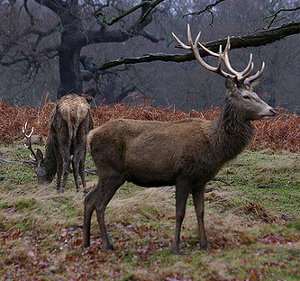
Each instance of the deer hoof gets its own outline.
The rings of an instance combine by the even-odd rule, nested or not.
[[[202,241],[204,242],[200,242],[199,248],[201,249],[199,250],[207,251],[208,249],[208,245],[207,241]]]
[[[182,253],[180,250],[179,246],[173,245],[171,247],[171,252],[176,255],[181,255]]]
[[[110,251],[114,250],[114,248],[112,244],[110,242],[108,245],[107,243],[104,247],[105,250]]]

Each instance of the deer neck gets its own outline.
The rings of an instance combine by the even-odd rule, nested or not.
[[[55,141],[51,133],[50,133],[48,137],[46,147],[44,161],[45,171],[50,183],[52,181],[56,173],[57,169],[57,160],[55,154]]]
[[[243,114],[240,114],[233,104],[226,100],[225,106],[222,111],[219,118],[214,122],[213,129],[213,137],[215,148],[216,153],[216,157],[219,158],[219,163],[222,164],[236,157],[250,142],[253,135],[253,128],[249,120],[245,120],[243,117]]]

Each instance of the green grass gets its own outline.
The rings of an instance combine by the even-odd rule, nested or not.
[[[300,216],[300,210],[299,206],[300,198],[300,156],[297,154],[265,154],[254,152],[248,152],[237,158],[238,159],[221,171],[220,176],[219,177],[232,184],[227,189],[235,191],[241,196],[237,196],[241,202],[245,202],[248,200],[256,202],[266,207],[282,214],[288,214],[292,216]]]
[[[174,188],[146,189],[127,183],[118,191],[109,205],[106,215],[107,227],[116,248],[113,252],[103,252],[96,216],[92,219],[92,246],[87,250],[82,248],[83,194],[75,192],[73,180],[70,175],[65,194],[57,194],[54,183],[46,187],[38,187],[32,168],[20,163],[0,164],[0,279],[20,280],[26,276],[28,280],[170,280],[255,280],[300,280],[300,155],[288,153],[251,152],[247,151],[223,169],[208,187],[213,190],[206,194],[206,206],[205,223],[210,244],[208,252],[198,251],[197,225],[192,201],[188,201],[186,217],[182,232],[182,256],[175,256],[170,250],[170,244],[174,236],[175,211]],[[0,146],[1,157],[21,161],[27,159],[28,151],[20,146]],[[96,180],[96,176],[88,176],[88,185],[93,186]],[[88,155],[87,167],[93,168],[92,161]]]

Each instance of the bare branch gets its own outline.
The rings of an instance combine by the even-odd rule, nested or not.
[[[102,6],[101,8],[95,12],[95,16],[97,17],[101,16],[103,21],[105,24],[110,26],[116,23],[125,17],[133,13],[139,9],[143,8],[144,9],[145,7],[145,11],[144,11],[140,20],[141,22],[145,20],[146,17],[150,14],[153,9],[165,0],[152,0],[154,1],[148,0],[150,1],[144,0],[146,1],[143,1],[137,5],[124,12],[118,16],[109,21],[108,22],[105,18],[105,16],[102,11]]]
[[[58,24],[46,31],[43,31],[31,26],[23,31],[22,33],[18,34],[8,42],[6,44],[0,53],[0,65],[8,67],[20,63],[26,63],[26,73],[37,73],[41,66],[42,60],[47,59],[52,59],[58,55],[59,46],[46,47],[40,50],[37,50],[39,44],[43,39],[57,31]],[[34,41],[28,42],[22,39],[28,36],[38,36]],[[23,46],[21,45],[25,42],[27,43]]]
[[[281,13],[288,12],[293,12],[299,10],[300,10],[300,6],[296,6],[298,7],[290,8],[282,8],[278,10],[273,14],[265,18],[268,19],[266,20],[270,19],[270,21],[267,27],[269,29],[273,24]]]
[[[38,52],[30,53],[32,54],[27,54],[21,51],[21,55],[17,56],[15,55],[11,57],[7,56],[9,59],[4,60],[0,60],[0,65],[8,67],[12,65],[19,64],[17,63],[27,62],[28,66],[29,67],[40,65],[39,61],[41,61],[43,57],[48,59],[52,59],[58,56],[58,52],[59,46],[55,46],[51,47],[45,48]]]
[[[118,30],[108,30],[104,28],[102,28],[98,30],[91,30],[87,31],[81,39],[81,43],[79,43],[83,46],[90,44],[98,43],[117,42],[123,42],[135,36],[142,36],[147,39],[151,41],[156,43],[156,42],[160,41],[160,38],[156,38],[155,36],[144,30],[144,28],[150,23],[145,21],[144,22],[140,22],[140,20],[138,20],[126,30],[116,29]]]
[[[149,5],[150,6],[146,8],[148,9],[144,11],[140,20],[142,23],[147,17],[153,10],[154,9],[161,3],[166,0],[155,0]]]
[[[35,22],[34,17],[30,11],[28,7],[28,0],[24,0],[24,8],[30,19],[31,26],[32,24],[33,26]]]
[[[258,32],[250,35],[231,37],[231,49],[245,48],[250,47],[256,47],[266,45],[282,39],[289,36],[300,33],[300,22],[296,22],[280,26],[281,27],[270,29],[270,30]],[[134,64],[157,61],[171,62],[175,62],[179,63],[182,62],[191,61],[195,59],[192,53],[182,55],[178,54],[167,54],[159,53],[157,54],[148,54],[141,57],[123,58],[107,62],[98,67],[99,71],[107,69],[125,64]],[[224,39],[208,42],[204,45],[212,51],[217,52],[220,45],[224,47],[227,41],[227,38]],[[210,54],[201,49],[199,51],[202,57],[208,56]]]
[[[33,49],[35,50],[43,39],[59,31],[60,23],[55,24],[53,27],[46,31],[36,30],[33,29],[31,32],[33,34],[37,35],[37,38],[35,43],[34,44]]]
[[[150,1],[144,1],[137,5],[126,11],[120,15],[116,17],[109,21],[108,22],[105,18],[105,15],[103,14],[102,9],[95,12],[95,16],[97,17],[101,16],[103,21],[105,24],[110,26],[114,24],[122,19],[127,16],[131,14],[137,10],[145,6],[146,5],[150,5],[148,4],[152,2]]]
[[[215,2],[208,5],[204,8],[198,11],[196,11],[184,14],[183,17],[189,16],[200,15],[206,12],[208,12],[212,13],[212,8],[213,8],[219,4],[225,1],[226,0],[216,0]]]
[[[33,0],[36,2],[41,5],[46,7],[53,11],[55,13],[59,15],[63,12],[66,7],[66,3],[63,2],[65,1],[59,0]]]

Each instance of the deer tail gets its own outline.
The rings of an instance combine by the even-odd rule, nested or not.
[[[69,111],[68,114],[68,118],[67,116],[68,120],[67,123],[69,135],[69,139],[72,140],[74,136],[73,128],[72,124],[71,115]]]

